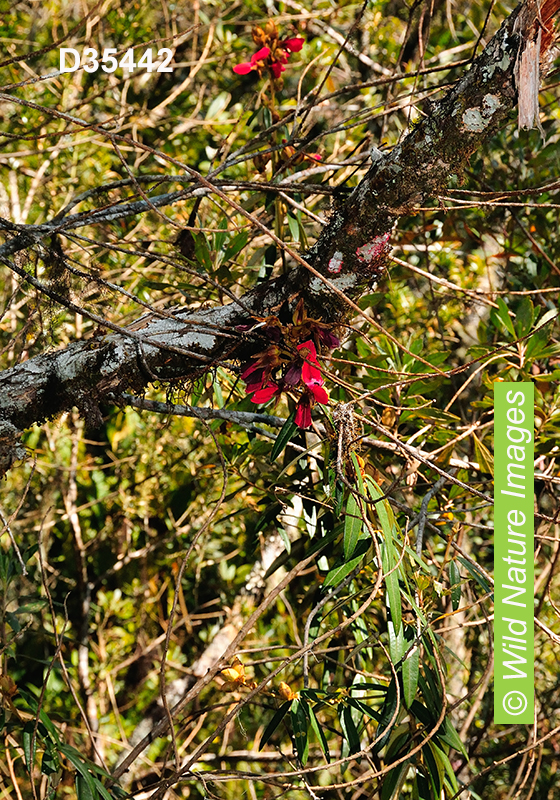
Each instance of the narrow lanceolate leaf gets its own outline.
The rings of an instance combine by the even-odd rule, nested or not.
[[[388,621],[389,649],[391,660],[394,665],[401,661],[405,651],[405,643],[403,631],[401,625],[400,631],[396,632],[393,621],[389,617]]]
[[[482,588],[486,592],[490,592],[491,588],[488,582],[481,572],[465,558],[458,556],[459,561],[472,576]]]
[[[330,763],[330,754],[327,741],[323,729],[318,720],[311,705],[308,709],[311,725],[319,741],[322,750],[328,763]]]
[[[419,661],[420,649],[417,645],[408,655],[402,666],[404,699],[408,709],[414,700],[417,690],[419,675]]]
[[[365,554],[369,548],[369,542],[361,541],[355,551],[356,555],[350,560],[333,568],[328,572],[324,582],[323,583],[323,588],[330,586],[336,586],[359,565]]]
[[[75,781],[77,800],[98,800],[98,794],[93,784],[88,781],[79,773],[77,773]]]
[[[375,503],[375,508],[385,539],[393,539],[393,534],[395,527],[395,519],[390,505],[386,498]],[[374,501],[383,496],[384,494],[379,486],[370,476],[366,476],[366,480],[369,494]]]
[[[108,791],[98,778],[93,777],[94,785],[102,799],[103,800],[113,800],[113,799]]]
[[[268,742],[270,738],[279,725],[283,718],[290,709],[293,701],[287,701],[277,710],[265,730],[260,743],[259,750],[262,750],[263,748]]]
[[[397,800],[400,796],[400,792],[409,768],[409,761],[393,769],[385,776],[382,787],[380,796],[380,800]]]
[[[386,540],[383,545],[382,558],[383,571],[385,576],[385,581],[387,601],[396,634],[400,632],[402,616],[401,605],[401,596],[398,575],[397,558],[394,546],[391,540]]]
[[[349,753],[351,754],[359,752],[361,748],[360,738],[352,715],[352,711],[350,705],[345,705],[339,715],[342,730],[349,747]]]
[[[295,423],[295,411],[286,421],[278,434],[271,452],[271,461],[274,461],[283,451],[298,429],[297,425]]]
[[[449,718],[445,717],[444,721],[438,732],[438,738],[461,754],[466,758],[468,758],[468,753],[463,743]]]
[[[461,576],[456,561],[452,560],[449,564],[449,574],[451,589],[451,598],[453,611],[456,611],[459,607],[461,596]]]
[[[426,745],[422,748],[422,752],[424,759],[426,768],[428,773],[428,777],[431,784],[434,797],[439,799],[441,796],[441,790],[443,785],[444,775],[444,766],[435,756],[432,746],[432,741],[428,741]]]
[[[307,763],[309,751],[308,750],[308,714],[307,716],[308,705],[305,700],[293,699],[291,706],[291,717],[293,733],[297,755],[303,767]]]
[[[346,560],[350,559],[354,553],[358,542],[362,534],[362,529],[363,523],[360,506],[353,494],[350,494],[347,501],[345,515],[344,540],[344,556]]]
[[[25,725],[23,729],[22,738],[26,767],[31,772],[33,767],[36,748],[36,743],[33,742],[34,727],[35,729],[34,721],[30,720]]]
[[[438,746],[433,739],[430,743],[432,746],[432,751],[440,769],[440,774],[442,766],[444,771],[444,778],[449,785],[453,793],[458,792],[459,788],[456,777],[449,759],[446,753]]]

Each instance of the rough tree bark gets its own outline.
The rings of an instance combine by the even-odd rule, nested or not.
[[[24,454],[18,443],[22,430],[76,406],[90,423],[100,420],[99,403],[124,404],[124,392],[141,392],[152,380],[188,380],[213,365],[244,360],[263,347],[257,336],[237,333],[237,328],[294,305],[303,296],[309,315],[336,325],[354,308],[352,302],[379,280],[386,268],[392,229],[400,217],[412,213],[415,206],[444,192],[450,179],[459,180],[473,153],[510,120],[524,74],[535,75],[534,56],[540,54],[541,75],[545,70],[554,32],[552,20],[560,5],[560,0],[528,0],[515,9],[466,73],[420,123],[387,155],[379,154],[362,181],[332,217],[305,259],[285,248],[298,262],[288,274],[262,285],[228,305],[203,311],[180,310],[160,317],[149,313],[127,328],[99,332],[87,341],[74,342],[61,351],[42,354],[3,372],[0,390],[0,475]],[[29,282],[35,280],[12,258],[20,251],[37,246],[54,232],[92,223],[91,216],[73,215],[42,226],[16,226],[0,219],[0,226],[11,235],[0,249],[0,261]],[[55,300],[64,300],[35,281],[35,285]],[[533,52],[533,70],[527,68],[527,52]]]

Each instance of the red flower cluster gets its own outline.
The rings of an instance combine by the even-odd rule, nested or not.
[[[241,377],[246,383],[247,394],[253,393],[251,401],[257,404],[266,403],[275,398],[279,398],[282,392],[298,388],[302,390],[296,409],[295,422],[301,429],[311,426],[311,409],[317,403],[327,404],[329,398],[324,386],[324,380],[318,362],[317,346],[322,345],[331,350],[339,345],[339,339],[329,331],[326,325],[306,317],[302,304],[298,304],[294,317],[294,325],[283,328],[276,318],[269,318],[264,328],[265,335],[273,341],[266,351],[254,357],[242,368]],[[300,334],[307,335],[307,340],[293,346]],[[288,346],[282,347],[279,343],[282,335]]]
[[[280,78],[282,72],[286,69],[285,65],[292,53],[301,51],[305,40],[299,37],[294,37],[279,41],[278,32],[275,24],[271,19],[266,25],[264,30],[259,27],[255,27],[252,32],[253,41],[260,47],[253,55],[250,61],[238,64],[232,68],[236,74],[245,75],[255,70],[261,75],[264,69],[269,69],[275,79]]]

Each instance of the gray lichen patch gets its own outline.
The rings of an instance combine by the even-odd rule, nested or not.
[[[502,104],[498,96],[491,94],[487,94],[482,98],[481,108],[472,107],[465,110],[462,116],[462,120],[465,128],[472,132],[481,132],[489,125],[493,115]]]
[[[357,285],[359,281],[358,275],[355,273],[348,273],[335,278],[330,278],[329,281],[340,291],[345,291]],[[309,288],[312,293],[323,293],[328,289],[323,282],[318,278],[313,278],[309,284]]]
[[[501,105],[500,98],[496,95],[490,94],[486,94],[483,99],[482,110],[483,116],[488,118],[492,116],[497,110]]]
[[[475,108],[470,108],[465,110],[462,116],[462,119],[465,129],[472,132],[481,132],[486,128],[489,123],[489,120],[485,119],[479,109]]]

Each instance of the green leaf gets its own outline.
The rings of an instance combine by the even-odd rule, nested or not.
[[[409,768],[409,762],[407,761],[390,771],[384,778],[379,800],[397,800],[401,790]]]
[[[64,743],[59,746],[59,751],[64,754],[76,769],[79,774],[76,777],[76,786],[78,786],[78,778],[81,777],[91,791],[91,796],[96,800],[97,800],[97,794],[92,776],[88,768],[88,761],[73,747]]]
[[[408,655],[402,666],[403,686],[404,699],[407,708],[410,708],[415,698],[418,685],[419,675],[419,665],[420,647],[416,646]]]
[[[385,581],[387,601],[396,635],[400,634],[402,617],[401,598],[398,575],[397,560],[391,540],[387,540],[383,545],[382,560],[383,570],[385,577]]]
[[[450,761],[446,753],[434,742],[433,745],[433,750],[439,760],[443,766],[445,773],[445,778],[452,792],[454,793],[459,791],[458,783]]]
[[[284,717],[290,709],[292,701],[285,701],[275,713],[265,730],[262,737],[259,748],[259,752],[266,745],[274,732],[277,728]]]
[[[395,522],[393,513],[388,501],[385,499],[375,503],[375,509],[385,538],[393,538],[393,530],[395,526]],[[366,475],[366,481],[371,499],[374,501],[383,496],[383,493],[377,483],[368,475]]]
[[[559,313],[557,309],[549,309],[538,321],[538,327],[544,326],[549,322],[557,317]]]
[[[444,771],[443,764],[439,763],[434,754],[432,747],[432,741],[430,740],[422,749],[425,764],[430,782],[432,786],[434,797],[439,799],[441,796],[441,792],[444,776]]]
[[[31,772],[33,768],[36,748],[36,741],[32,750],[32,741],[35,728],[35,720],[30,720],[25,723],[22,734],[22,743],[24,752],[25,762],[28,771]]]
[[[292,237],[293,241],[299,242],[300,227],[296,218],[292,214],[288,213],[287,217],[289,229]]]
[[[516,313],[515,327],[517,331],[518,336],[522,337],[529,333],[533,324],[534,318],[534,305],[529,297],[523,296],[517,308]]]
[[[281,527],[278,527],[278,532],[285,546],[287,554],[290,554],[291,550],[291,542],[285,529]]]
[[[56,757],[56,752],[52,746],[43,752],[41,762],[41,773],[45,775],[55,774],[60,770],[60,766]]]
[[[483,575],[477,568],[464,558],[458,555],[458,559],[485,592],[491,592],[492,590],[486,579]]]
[[[88,781],[82,774],[78,773],[75,780],[77,800],[98,800],[98,794],[92,781]]]
[[[21,626],[17,617],[15,613],[9,611],[5,613],[5,618],[12,631],[17,634],[21,631]]]
[[[446,716],[442,725],[437,734],[440,739],[458,752],[459,752],[466,758],[468,758],[468,753],[463,743],[449,718]]]
[[[323,588],[338,585],[345,577],[351,573],[360,562],[365,554],[369,550],[370,542],[362,540],[358,545],[356,549],[357,554],[353,559],[334,568],[328,572],[324,582],[323,583]]]
[[[387,690],[387,692],[383,706],[381,710],[381,718],[376,735],[376,739],[379,735],[381,737],[375,746],[373,752],[378,754],[383,748],[389,739],[394,727],[398,722],[397,703],[397,698],[396,687],[394,678],[392,678]]]
[[[453,611],[456,611],[459,607],[462,593],[461,588],[461,576],[455,560],[450,561],[448,569],[451,589],[451,598]]]
[[[349,705],[353,707],[361,713],[366,715],[378,722],[380,722],[381,718],[379,711],[374,710],[364,703],[362,699],[355,698],[349,697],[347,701]],[[359,688],[363,690],[364,684],[359,684]]]
[[[38,598],[19,607],[15,610],[14,614],[29,613],[35,613],[46,607],[48,603],[46,599]]]
[[[345,704],[339,712],[339,716],[342,730],[349,747],[349,753],[352,754],[361,751],[361,745],[359,735],[354,721],[352,717],[351,707],[349,704]]]
[[[480,466],[482,472],[492,475],[494,474],[494,460],[492,455],[488,448],[473,434],[474,442],[475,456]]]
[[[206,120],[211,120],[216,117],[227,108],[231,100],[231,93],[223,91],[215,97],[213,101],[210,104],[206,113]]]
[[[347,561],[352,557],[362,534],[363,523],[360,505],[355,496],[351,493],[348,498],[346,505],[345,515],[344,536],[344,557]]]
[[[498,297],[497,301],[498,309],[497,314],[499,318],[503,324],[504,328],[512,335],[512,337],[516,338],[516,335],[512,319],[510,316],[508,307],[502,297]]]
[[[327,762],[330,763],[330,754],[327,741],[323,729],[318,720],[312,707],[308,706],[307,708],[311,725],[319,741],[322,750],[325,755]]]
[[[308,750],[308,714],[306,713],[308,706],[305,700],[295,698],[292,702],[290,711],[291,711],[292,728],[298,757],[303,766],[307,763],[309,751]]]
[[[420,701],[414,700],[410,706],[411,713],[429,730],[433,727],[435,720],[433,715],[427,706],[423,705]],[[425,698],[426,700],[425,691],[426,683],[421,674],[419,677],[419,684]]]
[[[389,639],[389,649],[391,660],[394,665],[398,663],[403,657],[405,650],[405,641],[402,626],[397,633],[392,618],[389,618],[387,622]]]
[[[106,788],[97,777],[93,776],[94,785],[98,792],[104,800],[113,800],[110,794]]]
[[[248,241],[248,231],[241,231],[230,240],[223,253],[223,260],[226,261],[233,259],[246,245]]]

